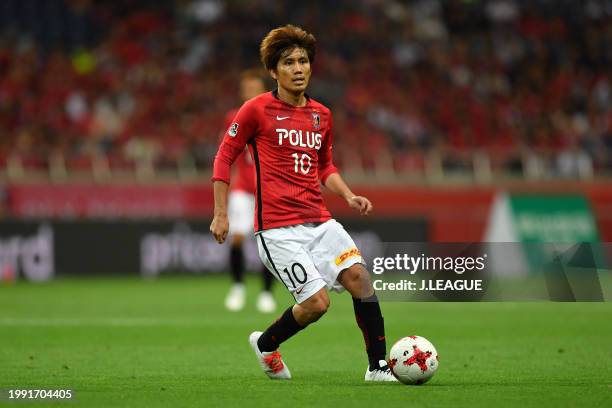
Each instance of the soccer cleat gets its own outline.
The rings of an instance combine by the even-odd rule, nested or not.
[[[249,337],[249,342],[255,353],[261,367],[270,379],[291,379],[291,375],[289,369],[284,363],[278,350],[273,352],[261,352],[257,344],[259,337],[264,333],[260,332],[253,332]]]
[[[396,379],[386,361],[380,359],[379,363],[379,367],[371,371],[369,367],[366,371],[365,376],[365,381],[388,382],[397,382],[398,380]]]
[[[257,304],[257,310],[262,313],[271,313],[275,311],[277,306],[275,301],[271,293],[267,291],[262,291],[258,297]]]
[[[228,310],[233,311],[239,311],[243,309],[245,304],[246,293],[245,288],[243,284],[234,284],[231,288],[225,300],[225,305]]]

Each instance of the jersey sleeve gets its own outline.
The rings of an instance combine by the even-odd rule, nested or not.
[[[226,113],[223,119],[223,126],[219,133],[218,138],[219,145],[222,142],[235,117],[239,110],[240,109],[232,109],[227,112]]]
[[[329,176],[334,173],[338,173],[338,170],[333,163],[332,153],[333,131],[333,124],[332,117],[330,112],[329,120],[329,124],[326,136],[319,152],[318,163],[318,172],[319,178],[324,185]]]
[[[224,134],[214,161],[212,181],[222,181],[228,184],[230,183],[231,166],[239,155],[243,152],[246,145],[255,134],[257,130],[257,113],[254,104],[246,102],[240,109],[232,121]]]

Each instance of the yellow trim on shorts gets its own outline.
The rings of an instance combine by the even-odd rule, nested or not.
[[[358,248],[354,247],[354,248],[348,250],[343,253],[336,258],[335,263],[338,266],[345,262],[348,259],[354,257],[361,256],[361,254]]]

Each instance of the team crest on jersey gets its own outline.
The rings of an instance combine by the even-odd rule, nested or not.
[[[237,135],[239,124],[235,122],[233,122],[228,131],[228,135],[231,137],[235,137]]]
[[[320,117],[318,112],[314,112],[312,113],[313,123],[313,129],[316,130],[320,129]]]

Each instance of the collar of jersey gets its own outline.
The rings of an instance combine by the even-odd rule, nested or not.
[[[300,107],[291,105],[284,101],[279,98],[278,93],[278,88],[277,88],[272,91],[272,93],[273,97],[283,103],[294,108],[303,108],[307,107],[311,100],[311,99],[308,94],[304,93],[305,99],[306,97],[307,102],[305,105]]]

